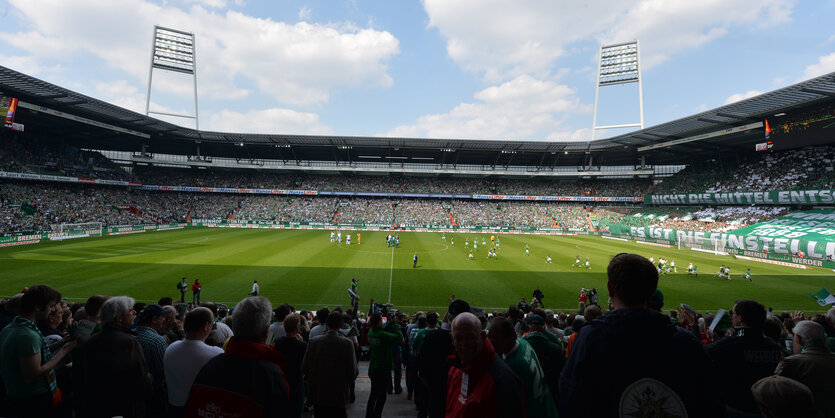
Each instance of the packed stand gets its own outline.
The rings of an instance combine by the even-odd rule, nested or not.
[[[449,179],[441,178],[366,176],[306,175],[218,170],[201,170],[140,167],[134,173],[143,184],[182,186],[283,189],[381,193],[458,194],[458,195],[487,194],[552,196],[613,196],[634,197],[641,196],[651,184],[651,180],[598,180],[581,182],[568,180],[516,179],[477,179],[461,178]]]
[[[119,166],[98,152],[92,151],[84,151],[75,146],[62,144],[44,143],[35,137],[27,137],[26,141],[20,140],[14,135],[2,134],[0,138],[0,154],[2,158],[0,164],[0,170],[6,171],[80,177],[106,180],[133,181],[133,177]]]
[[[835,160],[835,146],[826,145],[776,152],[764,152],[741,158],[740,162],[726,163],[713,162],[691,165],[655,186],[654,194],[718,192],[761,191],[815,189],[831,189],[835,184],[835,172],[833,168]]]

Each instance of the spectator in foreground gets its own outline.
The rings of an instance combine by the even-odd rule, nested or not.
[[[218,355],[207,362],[196,376],[186,403],[185,417],[232,416],[289,417],[289,394],[286,380],[279,364],[283,363],[283,357],[277,350],[265,344],[272,314],[270,301],[264,297],[254,296],[244,299],[236,305],[231,327],[235,335],[227,343],[225,353]]]
[[[61,400],[61,394],[57,386],[53,369],[76,346],[76,342],[72,341],[62,346],[53,356],[35,324],[46,319],[55,310],[62,297],[57,290],[45,285],[36,285],[28,289],[20,299],[20,315],[15,317],[12,323],[5,327],[0,335],[0,374],[6,387],[6,404],[9,409],[9,416],[14,417],[35,418],[52,416]]]
[[[835,384],[832,380],[835,375],[835,355],[825,347],[827,337],[822,326],[813,321],[805,320],[797,323],[794,328],[793,349],[794,354],[784,359],[776,369],[775,374],[795,380],[807,386],[812,392],[818,410],[828,417],[835,416]]]
[[[198,307],[188,313],[185,318],[184,325],[186,336],[184,340],[176,341],[166,348],[164,359],[164,367],[168,398],[169,418],[179,418],[184,416],[187,398],[195,378],[205,364],[211,359],[224,352],[221,348],[206,344],[205,341],[211,331],[214,320],[212,312],[206,307]]]
[[[749,389],[756,381],[773,374],[783,356],[780,347],[773,339],[765,337],[762,330],[766,319],[766,308],[754,300],[741,300],[736,302],[730,313],[735,335],[724,338],[705,347],[715,365],[720,382],[720,387],[729,416],[743,416],[760,413]]]
[[[534,351],[544,374],[544,378],[547,383],[555,406],[559,404],[559,376],[563,368],[565,360],[561,346],[553,341],[553,336],[549,335],[545,328],[545,322],[541,316],[537,314],[527,316],[526,321],[530,331],[524,336],[524,340],[530,344]]]
[[[397,330],[387,330],[382,327],[382,313],[376,312],[370,316],[369,324],[371,328],[368,335],[370,358],[370,362],[368,370],[371,386],[366,412],[366,418],[381,418],[386,398],[386,383],[390,376],[395,359],[392,354],[392,344],[401,340],[401,333]]]
[[[163,308],[157,304],[152,304],[145,307],[139,314],[139,321],[134,330],[141,345],[147,367],[153,378],[153,394],[147,406],[147,415],[152,416],[164,416],[167,405],[167,390],[165,386],[165,379],[163,362],[166,350],[168,346],[166,338],[159,334],[165,320]]]
[[[447,361],[449,356],[454,353],[454,348],[451,335],[451,321],[459,314],[470,311],[470,305],[464,300],[458,299],[451,301],[443,323],[440,329],[433,330],[428,332],[418,355],[418,374],[426,389],[428,412],[428,416],[434,418],[443,418],[446,406],[447,386],[447,378],[450,367]]]
[[[283,335],[275,340],[274,347],[281,352],[286,361],[286,365],[284,371],[288,382],[290,399],[289,412],[290,417],[301,418],[305,399],[304,376],[301,370],[304,357],[307,349],[307,345],[301,337],[300,330],[300,326],[301,316],[294,313],[290,313],[283,316],[283,324],[281,328]]]
[[[770,376],[759,380],[751,387],[751,391],[760,412],[761,416],[771,418],[791,418],[804,417],[813,418],[822,416],[816,408],[813,394],[807,386],[795,380],[781,376]]]
[[[119,296],[108,299],[102,306],[99,314],[102,326],[102,331],[92,336],[84,346],[84,412],[86,417],[99,418],[119,416],[127,417],[146,417],[146,404],[152,393],[152,378],[148,370],[141,345],[135,333],[130,330],[135,318],[134,299],[126,296]]]
[[[528,342],[517,337],[513,324],[510,320],[502,318],[495,318],[490,329],[489,338],[496,352],[522,381],[525,395],[525,407],[529,416],[533,417],[558,418],[557,410],[547,382],[535,352]]]
[[[490,341],[483,330],[480,320],[473,314],[466,312],[456,316],[452,323],[451,337],[454,345],[455,355],[453,365],[450,369],[448,375],[445,416],[449,418],[464,417],[499,417],[503,418],[516,417],[526,417],[524,388],[522,383],[507,364],[497,356]]]
[[[327,331],[323,334],[310,340],[307,352],[303,360],[302,371],[308,379],[308,400],[314,404],[314,417],[345,417],[350,395],[349,386],[358,376],[357,362],[353,344],[350,340],[340,335],[343,318],[342,313],[335,311],[329,314],[326,321]]]
[[[560,417],[598,417],[629,416],[654,403],[667,399],[664,412],[673,416],[708,417],[724,417],[724,410],[720,401],[714,369],[700,342],[689,332],[673,325],[665,315],[647,309],[647,303],[657,287],[658,275],[656,267],[644,257],[633,254],[618,254],[611,261],[607,269],[609,293],[615,310],[584,327],[577,338],[560,378]]]

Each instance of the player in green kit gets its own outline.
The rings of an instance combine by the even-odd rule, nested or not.
[[[528,256],[530,255],[529,250],[529,245],[527,244],[525,244],[525,255]]]
[[[571,266],[574,267],[581,267],[581,262],[580,257],[581,256],[577,255],[575,261],[575,263]]]
[[[742,277],[749,280],[749,283],[752,283],[751,275],[751,271],[749,267],[746,271],[745,275]]]

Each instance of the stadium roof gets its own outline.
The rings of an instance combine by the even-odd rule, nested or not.
[[[363,161],[367,159],[394,159],[416,163],[473,164],[491,166],[530,166],[534,167],[579,166],[598,165],[635,165],[645,156],[647,165],[684,164],[699,158],[710,158],[721,152],[751,152],[754,143],[763,141],[763,129],[757,126],[766,117],[835,101],[835,72],[711,110],[610,138],[593,141],[572,142],[459,139],[442,139],[226,133],[194,130],[146,116],[75,92],[0,66],[0,92],[31,104],[139,133],[141,136],[56,116],[39,109],[18,109],[18,121],[26,125],[26,131],[45,138],[60,138],[79,146],[106,150],[139,152],[144,144],[151,153],[195,155],[199,143],[200,155],[244,159],[339,161]],[[708,137],[692,141],[687,140],[698,136]],[[664,145],[674,140],[677,145]]]

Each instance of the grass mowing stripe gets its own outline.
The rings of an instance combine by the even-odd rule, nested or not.
[[[802,270],[673,248],[652,247],[588,236],[560,236],[500,235],[499,260],[487,259],[481,240],[483,234],[448,233],[445,243],[439,233],[400,233],[401,248],[386,248],[383,232],[362,231],[363,245],[329,244],[328,231],[192,228],[181,230],[73,240],[15,247],[0,248],[0,295],[8,296],[36,283],[48,283],[76,301],[94,294],[129,295],[142,301],[155,301],[164,296],[180,297],[175,285],[180,277],[201,278],[203,300],[232,301],[245,297],[254,278],[274,304],[290,303],[301,309],[349,303],[346,292],[352,276],[360,279],[359,291],[364,304],[370,297],[409,309],[420,307],[445,309],[451,292],[475,306],[490,307],[514,305],[523,296],[528,298],[537,284],[547,296],[543,301],[547,307],[574,307],[580,287],[597,288],[604,303],[607,299],[605,266],[615,253],[628,252],[676,261],[680,273],[661,276],[659,283],[669,309],[686,302],[701,310],[728,309],[736,299],[754,299],[777,310],[825,311],[808,295],[832,286],[833,271],[819,268]],[[711,277],[721,263],[732,268],[732,282]],[[591,258],[592,270],[571,267],[576,256]],[[698,279],[685,273],[689,261],[699,266]],[[471,262],[467,256],[477,236],[480,249]],[[749,266],[752,270],[754,282],[750,283],[740,277]],[[412,269],[412,253],[418,252],[421,265]],[[531,256],[524,256],[525,242],[530,245]],[[554,264],[545,264],[546,254],[550,253]],[[462,246],[466,237],[470,237],[470,248]]]

